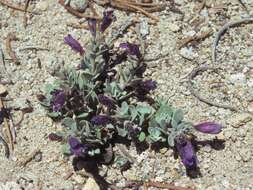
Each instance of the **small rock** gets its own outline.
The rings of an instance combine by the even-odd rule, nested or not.
[[[239,113],[241,114],[236,114],[232,116],[230,124],[235,128],[237,128],[244,125],[252,120],[252,116],[250,114],[246,113]]]
[[[96,182],[93,178],[88,178],[87,182],[86,183],[82,189],[83,190],[100,190],[100,188]]]
[[[7,90],[5,86],[1,84],[0,85],[0,95],[3,95],[7,93]]]
[[[40,11],[46,11],[47,10],[49,6],[49,2],[45,0],[41,1],[39,1],[36,5],[36,9]]]
[[[80,12],[84,12],[88,6],[88,1],[86,0],[71,0],[70,2],[70,6],[75,9],[79,11]]]
[[[74,181],[75,181],[79,184],[84,184],[84,181],[85,179],[79,175],[75,175],[72,177]]]
[[[172,23],[170,24],[168,25],[170,26],[168,26],[171,31],[173,32],[177,32],[181,29],[179,25]]]
[[[245,84],[246,82],[246,76],[242,73],[237,73],[239,74],[234,74],[230,76],[230,82],[234,84]]]
[[[193,52],[192,47],[186,48],[188,47],[185,47],[180,50],[180,55],[185,58],[189,60],[193,60],[196,56]]]
[[[161,150],[160,148],[160,153],[163,154],[164,154],[169,150],[166,148],[162,148]]]

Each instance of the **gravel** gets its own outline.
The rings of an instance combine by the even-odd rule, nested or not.
[[[194,9],[197,1],[175,0],[177,7],[186,14],[184,16],[168,10],[156,14],[160,16],[160,22],[156,25],[145,26],[146,39],[148,46],[146,50],[148,58],[161,57],[151,62],[147,62],[148,68],[146,75],[158,81],[158,89],[154,92],[154,96],[158,95],[167,98],[173,106],[183,109],[187,120],[197,123],[204,121],[217,121],[224,126],[223,132],[216,136],[197,134],[199,140],[213,142],[213,140],[219,141],[214,147],[209,144],[203,145],[198,145],[198,156],[201,175],[196,178],[189,178],[179,159],[175,158],[172,149],[164,149],[157,152],[150,148],[139,154],[132,145],[128,151],[136,160],[131,169],[123,172],[124,178],[116,166],[109,167],[106,180],[119,186],[124,186],[127,180],[153,180],[170,182],[183,186],[194,186],[200,190],[248,190],[253,189],[252,175],[253,171],[253,139],[252,114],[235,113],[221,108],[212,107],[201,102],[191,95],[187,87],[187,77],[193,68],[202,63],[211,64],[211,46],[214,36],[209,37],[201,42],[193,44],[178,50],[177,45],[181,39],[210,28],[217,32],[222,25],[231,20],[236,20],[247,14],[237,1],[231,1],[219,0],[206,2],[206,7],[198,14]],[[0,189],[21,189],[32,190],[42,186],[42,189],[59,189],[70,190],[84,187],[86,182],[96,186],[91,178],[81,178],[74,175],[66,181],[65,177],[72,168],[71,161],[63,157],[61,153],[61,145],[56,142],[49,142],[47,136],[52,132],[60,130],[60,126],[47,117],[45,111],[38,103],[36,95],[42,92],[46,83],[54,79],[50,74],[63,60],[66,64],[78,64],[80,57],[64,44],[63,39],[69,33],[76,37],[85,48],[90,36],[88,31],[69,27],[66,23],[73,22],[77,23],[78,19],[69,14],[56,1],[50,0],[32,1],[31,7],[41,15],[29,16],[27,29],[23,25],[23,13],[11,10],[0,4],[0,42],[7,59],[6,63],[7,69],[15,85],[6,85],[9,95],[7,96],[13,100],[8,102],[9,107],[26,107],[26,100],[30,101],[35,110],[31,114],[26,114],[21,126],[17,131],[17,143],[13,160],[8,160],[3,157],[3,147],[0,145]],[[242,109],[252,110],[253,53],[253,30],[252,23],[229,29],[222,37],[217,48],[217,63],[223,68],[216,73],[209,71],[201,73],[195,78],[195,86],[200,94],[214,101],[235,106]],[[13,48],[21,62],[19,66],[12,63],[6,53],[5,40],[9,32],[15,32],[19,40],[12,43]],[[30,162],[24,168],[17,166],[16,162],[23,159],[39,146],[42,153],[40,157]],[[120,11],[116,11],[117,21],[113,27],[133,16]],[[135,41],[136,37],[134,32],[130,31],[121,40]],[[31,46],[45,48],[50,50],[20,50]],[[253,1],[246,1],[249,12],[253,15]],[[204,19],[202,23],[195,25],[189,22],[194,19]],[[14,121],[19,121],[20,113],[14,113]],[[24,0],[14,0],[11,2],[24,4]],[[38,58],[41,63],[41,70],[38,66]],[[0,69],[0,76],[4,75],[4,71]]]

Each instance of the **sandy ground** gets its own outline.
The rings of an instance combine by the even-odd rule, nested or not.
[[[223,132],[217,136],[203,135],[196,134],[201,141],[207,140],[213,143],[202,143],[197,152],[201,176],[193,179],[186,176],[185,170],[179,160],[174,158],[172,150],[164,148],[157,152],[149,150],[137,155],[135,148],[131,147],[129,152],[136,160],[132,168],[124,172],[125,179],[115,165],[109,167],[106,180],[120,187],[124,186],[126,179],[131,180],[150,179],[175,183],[182,186],[194,186],[200,190],[248,190],[253,189],[253,127],[252,116],[248,114],[235,112],[226,109],[214,107],[201,102],[191,95],[187,85],[187,77],[194,67],[202,63],[211,64],[211,46],[216,33],[227,22],[246,17],[248,14],[236,0],[231,1],[221,0],[206,1],[207,6],[198,13],[196,10],[197,2],[188,0],[175,0],[179,9],[186,14],[184,16],[168,10],[156,14],[161,20],[155,25],[149,25],[150,30],[146,40],[148,45],[147,52],[147,58],[159,57],[155,60],[147,63],[148,69],[145,75],[158,81],[158,88],[154,94],[166,97],[173,106],[183,109],[187,119],[196,123],[203,121],[217,121],[224,126]],[[34,109],[32,113],[26,115],[20,127],[17,131],[17,144],[15,144],[15,155],[11,160],[7,160],[4,156],[2,144],[0,148],[1,152],[0,161],[0,189],[23,189],[27,190],[40,189],[67,189],[82,189],[87,179],[75,174],[66,180],[66,176],[71,169],[71,161],[62,156],[59,143],[49,141],[47,135],[56,130],[60,130],[60,126],[54,123],[46,116],[46,112],[39,104],[36,98],[36,94],[41,93],[46,83],[53,80],[50,74],[51,69],[63,61],[67,64],[78,64],[81,58],[63,43],[63,38],[70,33],[85,46],[90,36],[88,31],[66,26],[70,22],[78,22],[78,19],[69,14],[56,1],[50,0],[34,1],[30,8],[42,14],[31,16],[28,21],[28,26],[24,29],[22,12],[14,11],[0,4],[0,42],[6,55],[5,39],[10,32],[14,32],[19,40],[12,43],[13,47],[21,63],[18,67],[11,60],[7,60],[7,69],[15,85],[7,85],[9,93],[8,97],[14,99],[6,104],[11,107],[26,107],[26,100],[30,101]],[[217,49],[217,63],[222,68],[216,72],[208,71],[202,73],[195,78],[194,82],[195,87],[201,95],[213,101],[234,106],[243,110],[253,111],[253,95],[252,91],[253,83],[253,25],[249,23],[230,29],[222,36]],[[180,49],[176,48],[181,39],[210,30],[213,30],[213,35],[198,43]],[[35,158],[24,167],[20,167],[17,163],[38,148],[42,151],[41,158]],[[112,26],[115,28],[126,20],[137,15],[119,11],[115,11],[118,21]],[[132,29],[122,40],[135,41],[136,37]],[[244,0],[251,15],[253,15],[253,0]],[[34,50],[24,49],[33,46],[49,49],[47,50]],[[13,111],[14,121],[18,121],[21,113]],[[11,2],[24,4],[24,0],[14,0]],[[42,68],[38,68],[38,59],[40,59]],[[1,70],[0,75],[5,75],[5,71]],[[137,16],[144,18],[141,14]],[[223,145],[219,141],[224,141]]]

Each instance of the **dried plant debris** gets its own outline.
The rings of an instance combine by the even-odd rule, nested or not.
[[[189,122],[185,121],[183,111],[170,106],[166,100],[160,98],[152,99],[149,94],[156,89],[157,85],[156,81],[149,79],[144,79],[143,75],[145,68],[144,58],[141,52],[143,52],[138,45],[130,42],[121,43],[118,47],[114,47],[114,40],[110,39],[104,35],[104,31],[109,27],[112,22],[116,20],[112,10],[104,12],[102,22],[92,19],[88,20],[90,30],[92,38],[89,44],[84,47],[71,35],[67,35],[64,40],[71,48],[83,57],[80,65],[76,68],[64,65],[54,75],[58,78],[51,84],[47,84],[44,94],[37,95],[41,104],[47,108],[49,116],[55,120],[61,121],[63,127],[61,131],[50,135],[50,140],[60,141],[63,145],[63,152],[65,155],[74,156],[73,163],[75,170],[79,170],[88,165],[96,163],[107,164],[114,162],[123,170],[127,165],[128,158],[113,153],[111,147],[116,139],[121,139],[125,141],[130,141],[137,146],[158,143],[165,143],[169,147],[174,147],[181,158],[183,163],[187,169],[195,169],[197,166],[197,157],[192,142],[191,133],[195,130],[205,133],[216,134],[221,131],[221,126],[212,122],[204,123],[195,126]]]

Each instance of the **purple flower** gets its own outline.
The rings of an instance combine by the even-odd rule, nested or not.
[[[78,157],[85,157],[87,155],[88,151],[88,147],[81,143],[77,138],[71,137],[70,137],[68,141],[68,142],[70,146],[71,155],[72,154],[73,154]]]
[[[222,128],[223,127],[219,124],[212,122],[205,122],[203,123],[202,123],[195,125],[194,126],[195,129],[203,133],[213,134],[217,134],[221,132]]]
[[[195,151],[192,144],[191,143],[190,139],[189,141],[185,136],[181,136],[176,139],[176,148],[181,159],[183,164],[184,164],[187,169],[192,169],[197,167],[197,159]]]
[[[65,94],[63,90],[56,90],[58,89],[55,90],[52,92],[51,93],[53,97],[52,96],[51,106],[53,111],[55,112],[59,112],[63,107],[65,103],[66,98]]]
[[[150,80],[145,80],[147,81],[142,81],[142,83],[140,83],[140,86],[142,90],[146,91],[150,91],[156,89],[157,85],[156,81]]]
[[[122,43],[120,44],[120,48],[122,48],[126,50],[126,51],[129,55],[133,55],[137,57],[137,58],[141,58],[141,54],[139,48],[139,46],[135,44],[127,42],[126,43]]]
[[[96,36],[97,24],[97,23],[96,19],[89,19],[88,22],[89,29],[92,35],[95,36]]]
[[[103,14],[103,17],[102,22],[100,26],[100,31],[103,32],[110,26],[112,22],[116,20],[116,18],[113,14],[113,10],[107,10],[109,11],[105,11]]]
[[[77,40],[73,38],[69,33],[64,39],[64,42],[70,46],[74,51],[78,52],[82,55],[84,54],[84,50],[83,48]]]
[[[102,94],[99,94],[98,97],[100,103],[111,109],[115,107],[115,103],[113,99],[109,97]]]
[[[111,123],[111,118],[109,116],[105,115],[96,115],[98,116],[93,116],[91,120],[91,123],[94,125],[105,125]]]

